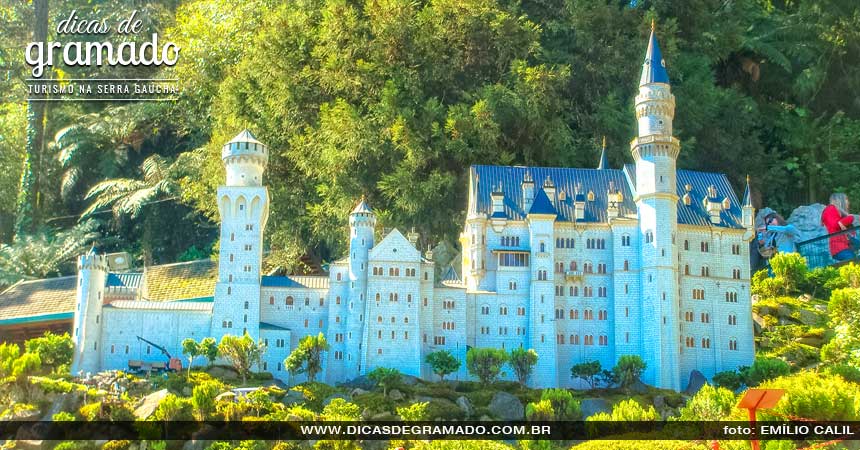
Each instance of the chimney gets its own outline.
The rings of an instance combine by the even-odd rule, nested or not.
[[[609,188],[607,192],[607,216],[609,220],[619,217],[619,206],[623,199],[621,192],[615,189],[614,182],[613,180],[609,180]]]
[[[721,221],[720,214],[723,208],[723,201],[717,197],[717,192],[714,185],[710,185],[707,191],[708,195],[703,201],[704,206],[709,215],[711,223],[716,224],[720,224]]]
[[[411,230],[407,235],[407,240],[414,246],[412,247],[416,246],[420,236],[420,234],[416,232],[414,227],[413,226]]]
[[[522,187],[524,211],[527,212],[529,211],[533,202],[535,194],[534,188],[535,186],[534,181],[532,177],[527,170],[523,178]]]
[[[496,216],[498,214],[504,214],[504,195],[501,182],[496,190],[495,188],[491,194],[492,208],[492,216]]]
[[[585,199],[586,200],[585,196],[582,192],[582,188],[581,183],[577,183],[575,187],[574,206],[575,216],[575,220],[584,220]]]

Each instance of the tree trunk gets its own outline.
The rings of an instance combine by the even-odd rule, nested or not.
[[[40,204],[41,178],[43,170],[43,161],[46,102],[37,100],[45,94],[37,94],[35,98],[28,101],[27,116],[28,121],[25,159],[22,172],[20,188],[17,201],[15,231],[16,235],[32,233],[40,223]],[[48,0],[33,0],[34,12],[34,30],[33,41],[47,44],[48,18]]]

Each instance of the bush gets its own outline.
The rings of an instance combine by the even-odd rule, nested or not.
[[[829,366],[825,369],[825,373],[832,375],[840,376],[847,381],[855,383],[860,383],[860,369],[853,366],[842,364],[837,364]]]
[[[436,399],[432,399],[427,405],[426,410],[427,420],[434,420],[438,419],[445,420],[461,420],[465,418],[465,412],[458,406],[454,403],[446,400]]]
[[[840,276],[839,270],[832,266],[819,267],[807,273],[807,281],[808,287],[813,297],[824,298],[829,298],[830,294],[833,290],[848,286]]]
[[[67,421],[75,421],[76,417],[71,413],[63,411],[56,413],[52,416],[51,420],[56,422]]]
[[[525,416],[527,420],[534,421],[547,421],[554,420],[556,415],[552,403],[548,400],[541,400],[540,402],[528,404],[525,409]]]
[[[752,366],[742,371],[742,380],[747,386],[754,387],[765,381],[790,374],[790,366],[783,359],[758,357],[755,360]]]
[[[555,420],[577,420],[581,418],[580,402],[574,398],[570,391],[562,389],[544,389],[541,395],[541,401],[547,401],[551,403]]]
[[[88,441],[66,441],[68,442],[63,442],[54,447],[54,450],[96,450],[96,446],[92,442]]]
[[[615,379],[622,387],[626,388],[639,381],[642,373],[646,367],[646,363],[637,355],[621,355],[618,360],[612,371]]]
[[[400,407],[396,409],[397,414],[405,421],[417,421],[428,420],[427,408],[430,402],[418,402],[405,407]]]
[[[127,440],[114,440],[106,442],[101,450],[128,450],[131,446],[131,441]]]
[[[743,384],[742,377],[737,371],[723,371],[714,375],[713,380],[716,386],[728,389],[732,391],[736,391],[741,388],[742,384]]]
[[[776,414],[771,414],[769,410],[761,410],[762,420],[784,420],[784,416],[793,416],[821,421],[851,421],[860,419],[856,402],[860,395],[860,386],[849,382],[838,376],[808,371],[802,371],[796,374],[778,378],[761,384],[759,388],[774,389],[784,389],[786,393],[773,410]]]
[[[193,420],[191,401],[176,396],[172,394],[168,394],[160,403],[153,415],[156,420],[169,421],[174,421]]]
[[[377,367],[370,372],[367,376],[369,380],[373,381],[378,387],[382,387],[383,391],[383,395],[387,395],[387,391],[400,383],[401,375],[398,370],[393,368]]]
[[[643,408],[639,403],[632,399],[628,399],[614,405],[611,413],[600,412],[591,416],[586,419],[588,421],[653,421],[658,420],[659,416],[652,404],[647,408]]]
[[[223,386],[220,382],[214,381],[205,381],[193,389],[192,393],[191,402],[195,415],[198,420],[205,420],[215,411],[215,398],[222,390]]]
[[[482,383],[487,384],[494,382],[502,373],[501,369],[508,359],[508,355],[503,349],[487,348],[473,348],[467,351],[467,368],[469,373],[480,379]]]
[[[353,402],[373,413],[390,412],[395,410],[395,403],[382,393],[374,392],[369,393],[356,396],[353,400]]]
[[[719,387],[713,387],[707,384],[700,389],[680,411],[680,416],[681,420],[697,421],[718,421],[727,418],[732,412],[736,403],[736,399],[734,393],[727,389]]]

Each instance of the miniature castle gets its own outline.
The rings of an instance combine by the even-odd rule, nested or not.
[[[652,29],[635,104],[638,134],[629,144],[634,162],[619,169],[609,169],[604,151],[597,169],[471,166],[467,215],[461,236],[462,270],[449,269],[437,280],[434,264],[396,229],[376,241],[377,217],[363,198],[349,215],[349,249],[344,258],[331,263],[327,276],[262,276],[263,240],[269,209],[269,195],[262,181],[270,150],[245,130],[222,148],[227,180],[216,195],[221,218],[220,250],[213,296],[152,301],[140,286],[148,273],[111,272],[106,256],[92,252],[79,258],[73,331],[76,348],[73,372],[125,368],[130,360],[155,359],[160,352],[136,338],[156,339],[170,351],[180,356],[182,339],[247,334],[268,344],[261,369],[290,384],[305,380],[287,373],[282,363],[303,336],[324,333],[331,347],[324,355],[322,380],[332,383],[353,379],[378,367],[390,367],[424,379],[434,378],[425,358],[431,351],[448,350],[465,364],[451,378],[468,379],[465,362],[468,348],[533,348],[540,356],[529,383],[536,387],[585,387],[569,373],[573,364],[597,360],[608,369],[624,354],[638,355],[648,364],[642,381],[657,387],[682,390],[694,369],[710,378],[716,373],[753,363],[754,347],[749,286],[749,252],[754,213],[747,191],[740,203],[724,175],[675,169],[681,143],[672,134],[675,101],[657,42]]]

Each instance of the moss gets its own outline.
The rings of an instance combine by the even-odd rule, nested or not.
[[[490,403],[495,392],[490,390],[481,390],[467,393],[466,396],[474,407],[487,407]]]
[[[374,392],[357,396],[353,399],[353,403],[357,404],[362,410],[366,409],[374,414],[384,412],[389,412],[394,413],[395,409],[395,402],[383,395],[382,393]]]
[[[441,419],[442,420],[461,420],[465,418],[465,412],[458,406],[454,403],[450,401],[442,399],[434,399],[429,402],[426,411],[428,421],[429,420]]]

